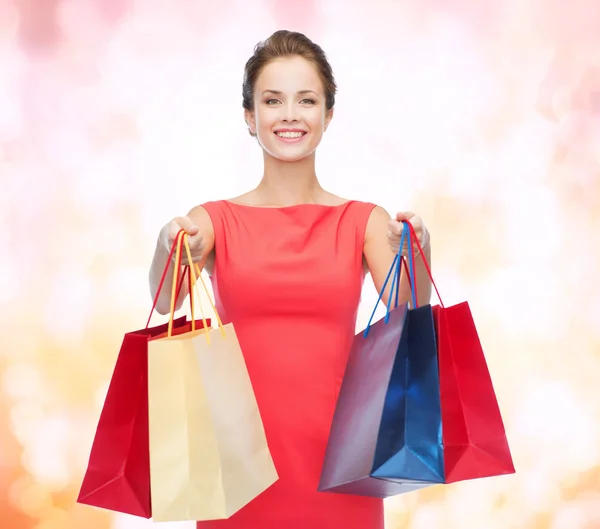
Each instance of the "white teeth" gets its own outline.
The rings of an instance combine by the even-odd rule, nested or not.
[[[301,137],[304,133],[302,132],[276,132],[279,137],[292,139],[293,138],[297,138]]]

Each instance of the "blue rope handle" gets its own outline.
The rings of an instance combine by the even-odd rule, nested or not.
[[[408,249],[409,276],[412,303],[412,309],[417,308],[416,289],[416,277],[414,267],[414,249],[413,242],[411,236],[411,232],[408,223],[404,220],[404,227],[407,231],[408,235],[407,245]]]
[[[399,288],[401,273],[401,269],[402,257],[400,254],[395,257],[393,265],[394,273],[392,277],[392,282],[386,308],[386,313],[384,321],[387,324],[389,320],[389,316],[391,311],[391,302],[395,292],[395,303],[394,308],[397,308],[399,303]],[[403,229],[402,235],[400,243],[400,249],[401,249],[406,235],[406,231],[407,230]]]
[[[395,257],[393,262],[389,270],[383,285],[379,293],[378,299],[369,320],[364,332],[364,337],[367,337],[374,317],[378,306],[389,281],[392,272],[395,272],[393,278],[387,305],[386,310],[385,323],[389,322],[390,306],[391,300],[393,296],[395,287],[395,308],[398,308],[398,294],[400,278],[400,267],[402,259],[402,249],[407,235],[410,243],[410,232],[407,224],[405,223],[402,233],[398,253]],[[411,276],[415,276],[414,275],[411,271]]]

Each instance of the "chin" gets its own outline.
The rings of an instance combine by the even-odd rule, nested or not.
[[[314,151],[308,152],[304,152],[301,154],[297,154],[277,152],[272,152],[266,151],[273,157],[281,161],[289,163],[297,162],[302,160],[310,156]]]
[[[263,148],[266,153],[272,157],[283,162],[291,163],[300,161],[308,157],[313,154],[314,150],[309,151],[305,151],[294,153],[273,149]]]

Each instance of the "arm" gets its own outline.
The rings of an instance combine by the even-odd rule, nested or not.
[[[396,254],[391,250],[388,236],[389,224],[391,220],[390,215],[382,208],[377,206],[372,211],[367,225],[364,246],[364,255],[376,288],[379,293]],[[430,303],[432,286],[421,255],[415,250],[415,270],[417,281],[417,293],[419,306]],[[411,296],[410,287],[404,269],[402,269],[399,291],[399,303],[411,302]],[[382,297],[383,302],[387,304],[391,283],[391,278]],[[431,267],[431,256],[430,244],[425,249],[425,257]]]
[[[152,300],[156,295],[161,277],[166,266],[170,250],[178,232],[182,229],[186,230],[193,260],[202,270],[214,247],[214,230],[210,217],[204,207],[198,206],[190,210],[187,217],[180,217],[176,218],[162,228],[158,238],[154,255],[149,272],[149,284]],[[164,315],[169,313],[173,280],[174,264],[173,259],[170,264],[157,304],[156,309],[159,314]],[[184,281],[179,297],[176,301],[175,310],[179,309],[189,292],[187,281]],[[182,256],[182,265],[187,265],[187,257],[184,252]]]

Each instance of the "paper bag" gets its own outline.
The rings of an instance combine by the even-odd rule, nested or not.
[[[409,310],[406,303],[390,311],[390,303],[398,291],[400,272],[400,256],[397,256],[382,287],[378,302],[386,289],[390,276],[394,272],[386,316],[371,326],[373,313],[365,331],[358,334],[354,340],[335,411],[319,487],[321,491],[344,493],[383,498],[444,482],[444,467],[441,432],[441,417],[436,345],[431,306]],[[405,228],[400,247],[408,233]]]
[[[263,425],[240,346],[232,324],[223,325],[215,309],[219,328],[197,330],[175,336],[167,336],[153,340],[148,345],[149,380],[148,385],[152,509],[154,521],[210,520],[228,518],[264,491],[278,479],[267,443]],[[196,283],[196,272],[193,267],[188,270]],[[199,274],[199,279],[208,295],[204,281]]]
[[[77,500],[80,503],[146,518],[151,518],[148,413],[148,340],[168,331],[168,324],[149,328],[150,320],[165,280],[171,259],[176,248],[174,243],[162,276],[145,329],[125,334],[117,359],[97,427],[87,467]],[[186,317],[171,320],[172,333],[186,325]],[[176,293],[178,295],[182,285],[179,281]],[[180,255],[176,263],[180,267]]]
[[[148,340],[153,336],[166,332],[167,324],[125,334],[105,399],[92,446],[88,464],[77,500],[80,503],[147,518],[151,518],[150,497],[150,484],[147,379],[147,352]],[[183,317],[174,321],[175,328],[185,325],[187,319]]]
[[[428,262],[424,260],[425,266],[440,301],[440,306],[433,307],[438,350],[445,472],[445,483],[514,473],[515,471],[502,418],[484,353],[468,303],[464,302],[448,307],[444,306],[438,292]],[[411,237],[423,255],[423,251],[412,226],[408,224]]]

